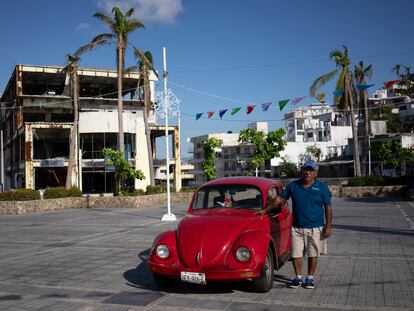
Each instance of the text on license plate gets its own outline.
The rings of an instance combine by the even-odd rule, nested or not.
[[[185,272],[181,272],[181,280],[185,282],[200,284],[206,284],[205,278],[205,274],[203,273]]]

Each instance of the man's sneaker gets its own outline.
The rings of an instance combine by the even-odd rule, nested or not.
[[[289,285],[290,288],[297,288],[301,286],[302,286],[303,283],[301,278],[297,277],[295,277]]]
[[[305,285],[304,283],[305,288],[309,289],[313,289],[315,287],[315,283],[313,279],[314,278],[309,278],[308,276],[305,280]]]

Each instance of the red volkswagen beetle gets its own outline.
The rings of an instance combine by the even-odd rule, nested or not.
[[[153,243],[148,264],[148,268],[153,274],[156,283],[162,286],[172,285],[175,280],[200,284],[205,284],[210,281],[219,281],[252,279],[254,290],[258,292],[267,292],[273,287],[274,269],[278,270],[290,257],[292,216],[289,210],[283,205],[262,217],[256,214],[258,210],[264,208],[269,200],[275,198],[282,189],[278,183],[270,179],[251,177],[230,177],[215,180],[207,183],[200,187],[194,194],[189,207],[188,213],[181,221],[176,230],[169,230],[157,236]]]

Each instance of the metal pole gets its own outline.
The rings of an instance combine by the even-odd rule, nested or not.
[[[371,134],[369,134],[368,139],[368,166],[369,166],[368,168],[369,170],[368,174],[370,177],[371,173],[371,153],[370,140]]]
[[[1,130],[0,134],[0,138],[1,156],[1,190],[4,191],[4,160],[3,137],[3,130]]]
[[[170,163],[169,154],[169,150],[168,127],[168,115],[169,105],[167,93],[167,82],[166,59],[166,49],[167,48],[163,47],[163,58],[164,70],[163,74],[164,86],[164,102],[165,124],[165,130],[166,152],[166,169],[167,191],[167,214],[163,214],[161,221],[175,221],[176,219],[175,215],[171,213],[170,194],[170,186],[169,169]]]

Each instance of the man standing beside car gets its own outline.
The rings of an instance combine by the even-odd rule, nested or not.
[[[316,271],[318,258],[321,253],[326,253],[326,242],[325,238],[331,237],[332,219],[332,215],[331,194],[328,187],[323,183],[316,179],[317,173],[317,165],[311,160],[305,162],[303,166],[301,179],[292,182],[272,201],[267,204],[266,208],[257,213],[262,215],[271,209],[277,207],[283,202],[292,199],[293,226],[292,229],[292,256],[293,264],[296,276],[289,285],[290,288],[296,288],[303,286],[310,289],[315,287],[315,283],[313,277]],[[303,283],[302,279],[302,258],[305,254],[308,258],[308,275]]]

